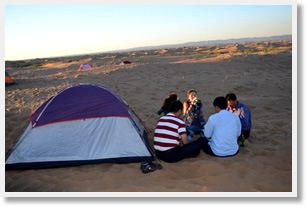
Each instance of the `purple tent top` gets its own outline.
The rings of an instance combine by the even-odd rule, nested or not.
[[[92,65],[85,63],[87,64],[83,64],[80,66],[80,70],[81,68],[84,69],[88,69],[92,68]]]
[[[81,85],[77,85],[66,88],[60,91],[49,99],[39,107],[31,113],[31,122],[33,127],[36,127],[52,123],[66,121],[77,120],[91,118],[114,117],[125,117],[129,118],[131,117],[128,111],[128,105],[118,96],[110,90],[104,87],[98,85],[90,84],[83,84]]]

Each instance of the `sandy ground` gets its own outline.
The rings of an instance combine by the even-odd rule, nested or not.
[[[8,150],[17,142],[23,130],[28,126],[30,112],[36,108],[62,88],[73,84],[84,83],[92,83],[102,85],[111,89],[125,100],[145,123],[152,132],[149,136],[151,145],[155,127],[158,120],[157,111],[169,92],[176,92],[182,101],[186,100],[186,93],[190,88],[194,88],[198,91],[198,95],[204,104],[204,113],[206,121],[214,111],[212,103],[215,97],[225,95],[230,92],[235,92],[240,102],[248,105],[252,113],[253,127],[250,138],[246,142],[246,147],[241,148],[239,154],[233,157],[225,158],[212,157],[202,152],[197,158],[187,159],[177,163],[169,163],[161,162],[163,169],[147,174],[143,174],[140,169],[140,163],[122,164],[102,164],[63,168],[34,170],[10,171],[5,171],[5,192],[170,192],[292,192],[292,53],[286,49],[291,49],[291,42],[265,43],[245,45],[240,44],[223,46],[170,49],[111,54],[90,55],[10,62],[6,62],[6,70],[19,84],[5,88],[5,146],[6,158]],[[95,68],[85,71],[77,71],[81,63],[91,63]],[[281,49],[268,51],[261,50],[272,46]],[[37,67],[32,65],[36,63],[45,63]],[[120,64],[126,60],[133,64]],[[258,51],[250,51],[256,47]]]

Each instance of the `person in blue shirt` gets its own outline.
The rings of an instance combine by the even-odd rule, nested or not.
[[[242,134],[244,137],[244,139],[248,139],[250,135],[252,125],[251,120],[251,113],[249,108],[244,104],[238,101],[236,95],[232,93],[230,93],[226,95],[226,97],[228,106],[227,109],[228,111],[233,113],[237,115],[240,119],[242,126]],[[240,140],[243,137],[239,137]]]
[[[241,123],[238,116],[226,110],[227,106],[227,101],[225,97],[218,97],[214,100],[213,104],[216,113],[210,116],[204,128],[204,137],[199,137],[204,139],[206,144],[202,147],[205,153],[215,156],[224,157],[236,155],[239,151],[238,138],[241,133]]]

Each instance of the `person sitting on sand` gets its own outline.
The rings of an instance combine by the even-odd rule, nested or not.
[[[165,99],[161,108],[160,107],[160,111],[159,109],[157,113],[159,115],[159,119],[160,118],[165,115],[168,114],[170,105],[173,101],[178,100],[179,100],[179,99],[176,93],[172,92],[173,93],[170,93],[166,99]]]
[[[156,153],[156,157],[166,162],[176,162],[184,159],[190,157],[195,157],[199,154],[201,149],[204,144],[204,138],[200,138],[196,141],[190,142],[189,141],[186,134],[186,129],[184,121],[180,118],[182,114],[183,106],[182,102],[178,100],[171,102],[168,114],[160,118],[157,124],[154,134],[154,148]],[[179,145],[182,140],[183,145]]]
[[[187,126],[188,136],[189,141],[192,141],[194,134],[200,134],[203,128],[206,123],[204,119],[203,110],[203,105],[201,101],[197,96],[197,91],[194,89],[190,89],[187,93],[187,100],[184,104],[184,108],[183,113],[185,122]]]
[[[251,113],[248,107],[244,104],[239,102],[237,99],[236,95],[232,93],[230,93],[226,95],[227,103],[228,107],[227,108],[228,111],[233,113],[237,115],[240,119],[242,127],[242,132],[240,138],[239,136],[239,140],[241,140],[241,146],[244,146],[244,139],[248,139],[248,137],[249,137],[252,125],[251,120]]]
[[[205,143],[203,149],[205,153],[215,156],[219,156],[223,157],[236,155],[239,151],[239,146],[237,140],[241,133],[241,124],[238,116],[226,110],[227,106],[227,101],[225,97],[216,97],[213,103],[216,113],[210,116],[204,129],[204,133],[205,137],[204,138],[200,137],[200,139],[205,139]],[[210,137],[210,140],[206,139]]]

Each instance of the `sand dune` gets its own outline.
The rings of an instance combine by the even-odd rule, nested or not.
[[[163,169],[147,174],[142,174],[139,163],[127,164],[100,164],[66,168],[16,171],[5,171],[5,192],[36,192],[47,191],[70,192],[230,192],[292,192],[292,63],[291,42],[284,42],[273,43],[274,51],[271,47],[272,43],[245,45],[240,48],[236,45],[228,45],[198,48],[185,48],[112,54],[55,58],[46,60],[39,59],[27,61],[6,62],[6,70],[19,84],[5,88],[5,147],[6,153],[17,141],[19,136],[29,123],[29,113],[62,88],[73,84],[84,83],[90,83],[99,84],[109,88],[118,94],[131,106],[152,132],[154,131],[158,118],[156,112],[160,107],[164,98],[171,92],[176,92],[181,100],[185,100],[188,89],[195,88],[204,105],[205,120],[214,112],[212,102],[215,97],[231,92],[235,92],[240,101],[248,105],[252,111],[253,119],[253,129],[250,137],[237,156],[226,158],[211,157],[202,152],[197,158],[184,160],[173,164],[162,162]],[[79,65],[86,62],[92,64],[94,68],[86,71],[78,71]],[[257,48],[258,51],[239,51],[243,48]],[[126,59],[133,63],[126,65],[119,64]],[[152,144],[153,132],[148,135]],[[37,67],[32,65],[40,63],[45,63]]]

